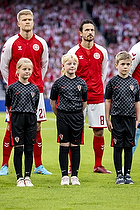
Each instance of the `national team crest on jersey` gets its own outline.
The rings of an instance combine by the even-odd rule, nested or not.
[[[79,91],[81,91],[81,85],[77,85]]]
[[[39,45],[38,44],[34,44],[33,47],[34,50],[37,51],[39,50]]]
[[[130,88],[133,92],[134,88],[134,85],[130,85]]]
[[[31,93],[32,98],[36,95],[34,94],[36,93],[32,92]]]
[[[63,140],[63,134],[59,134],[60,139]]]
[[[99,59],[100,58],[100,54],[98,53],[94,53],[93,57],[96,59]]]
[[[18,144],[19,140],[19,137],[15,137],[15,140]]]

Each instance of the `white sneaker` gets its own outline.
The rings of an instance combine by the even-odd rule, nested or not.
[[[71,184],[74,185],[80,185],[80,183],[78,177],[74,176],[72,176],[71,179]]]
[[[19,178],[17,181],[17,186],[20,187],[25,187],[24,179],[23,178]]]
[[[69,185],[69,177],[67,176],[63,176],[61,179],[61,185]]]
[[[30,187],[34,186],[31,182],[31,181],[30,177],[25,177],[24,182],[25,182],[25,186]]]

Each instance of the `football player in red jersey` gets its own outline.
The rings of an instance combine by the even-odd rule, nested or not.
[[[33,64],[33,72],[29,80],[31,82],[36,85],[39,89],[40,93],[40,98],[37,113],[37,144],[34,145],[34,149],[35,171],[33,172],[47,175],[48,174],[53,174],[46,170],[42,164],[41,156],[42,152],[42,148],[41,127],[41,122],[46,120],[46,116],[44,100],[43,95],[43,80],[47,70],[48,62],[48,47],[46,41],[42,38],[33,33],[33,28],[34,24],[33,15],[32,11],[28,10],[21,10],[17,15],[17,24],[20,30],[20,33],[13,36],[7,40],[3,48],[1,56],[1,72],[4,79],[8,86],[13,83],[17,81],[18,79],[16,75],[16,65],[18,61],[21,57],[25,57],[30,59]],[[0,171],[0,175],[8,175],[8,163],[12,148],[10,145],[9,122],[8,112],[6,118],[7,123],[7,127],[3,143],[3,160],[2,167]]]
[[[77,55],[79,62],[78,68],[76,74],[78,76],[86,81],[88,89],[88,97],[87,106],[84,111],[85,119],[87,114],[88,116],[89,127],[93,129],[94,136],[93,139],[93,147],[95,155],[95,159],[94,172],[101,173],[111,173],[110,171],[106,170],[102,164],[102,160],[104,149],[104,142],[103,129],[107,127],[106,124],[105,117],[104,94],[104,80],[105,82],[108,66],[108,57],[107,50],[103,47],[95,43],[94,44],[95,30],[95,26],[92,20],[84,20],[79,27],[79,31],[82,43],[78,44],[68,51],[68,53],[74,53]]]
[[[129,53],[131,54],[132,58],[132,64],[129,74],[131,76],[137,80],[139,84],[139,99],[140,97],[140,51],[139,53],[140,42],[137,43],[131,48]],[[140,134],[140,124],[139,124],[136,131],[135,138],[135,144],[137,144],[133,147],[132,152],[133,155],[138,145]]]

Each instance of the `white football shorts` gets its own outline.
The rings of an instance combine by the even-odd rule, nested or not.
[[[88,123],[90,128],[107,128],[107,126],[105,118],[105,105],[104,103],[100,103],[98,104],[87,104],[86,108],[84,110],[84,120],[86,120],[86,116],[88,116]]]
[[[37,122],[47,121],[46,120],[46,113],[44,100],[43,93],[40,93],[39,104],[38,103],[37,116]],[[10,122],[9,115],[8,111],[6,109],[6,120],[4,121],[9,122]]]

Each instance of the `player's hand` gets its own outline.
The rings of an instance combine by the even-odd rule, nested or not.
[[[40,131],[41,129],[41,122],[37,122],[37,131]]]
[[[108,130],[111,132],[113,128],[111,121],[108,121],[107,124]]]
[[[7,126],[7,130],[10,131],[10,123],[8,121]]]
[[[139,121],[136,120],[136,128],[135,128],[136,130],[139,124]]]

